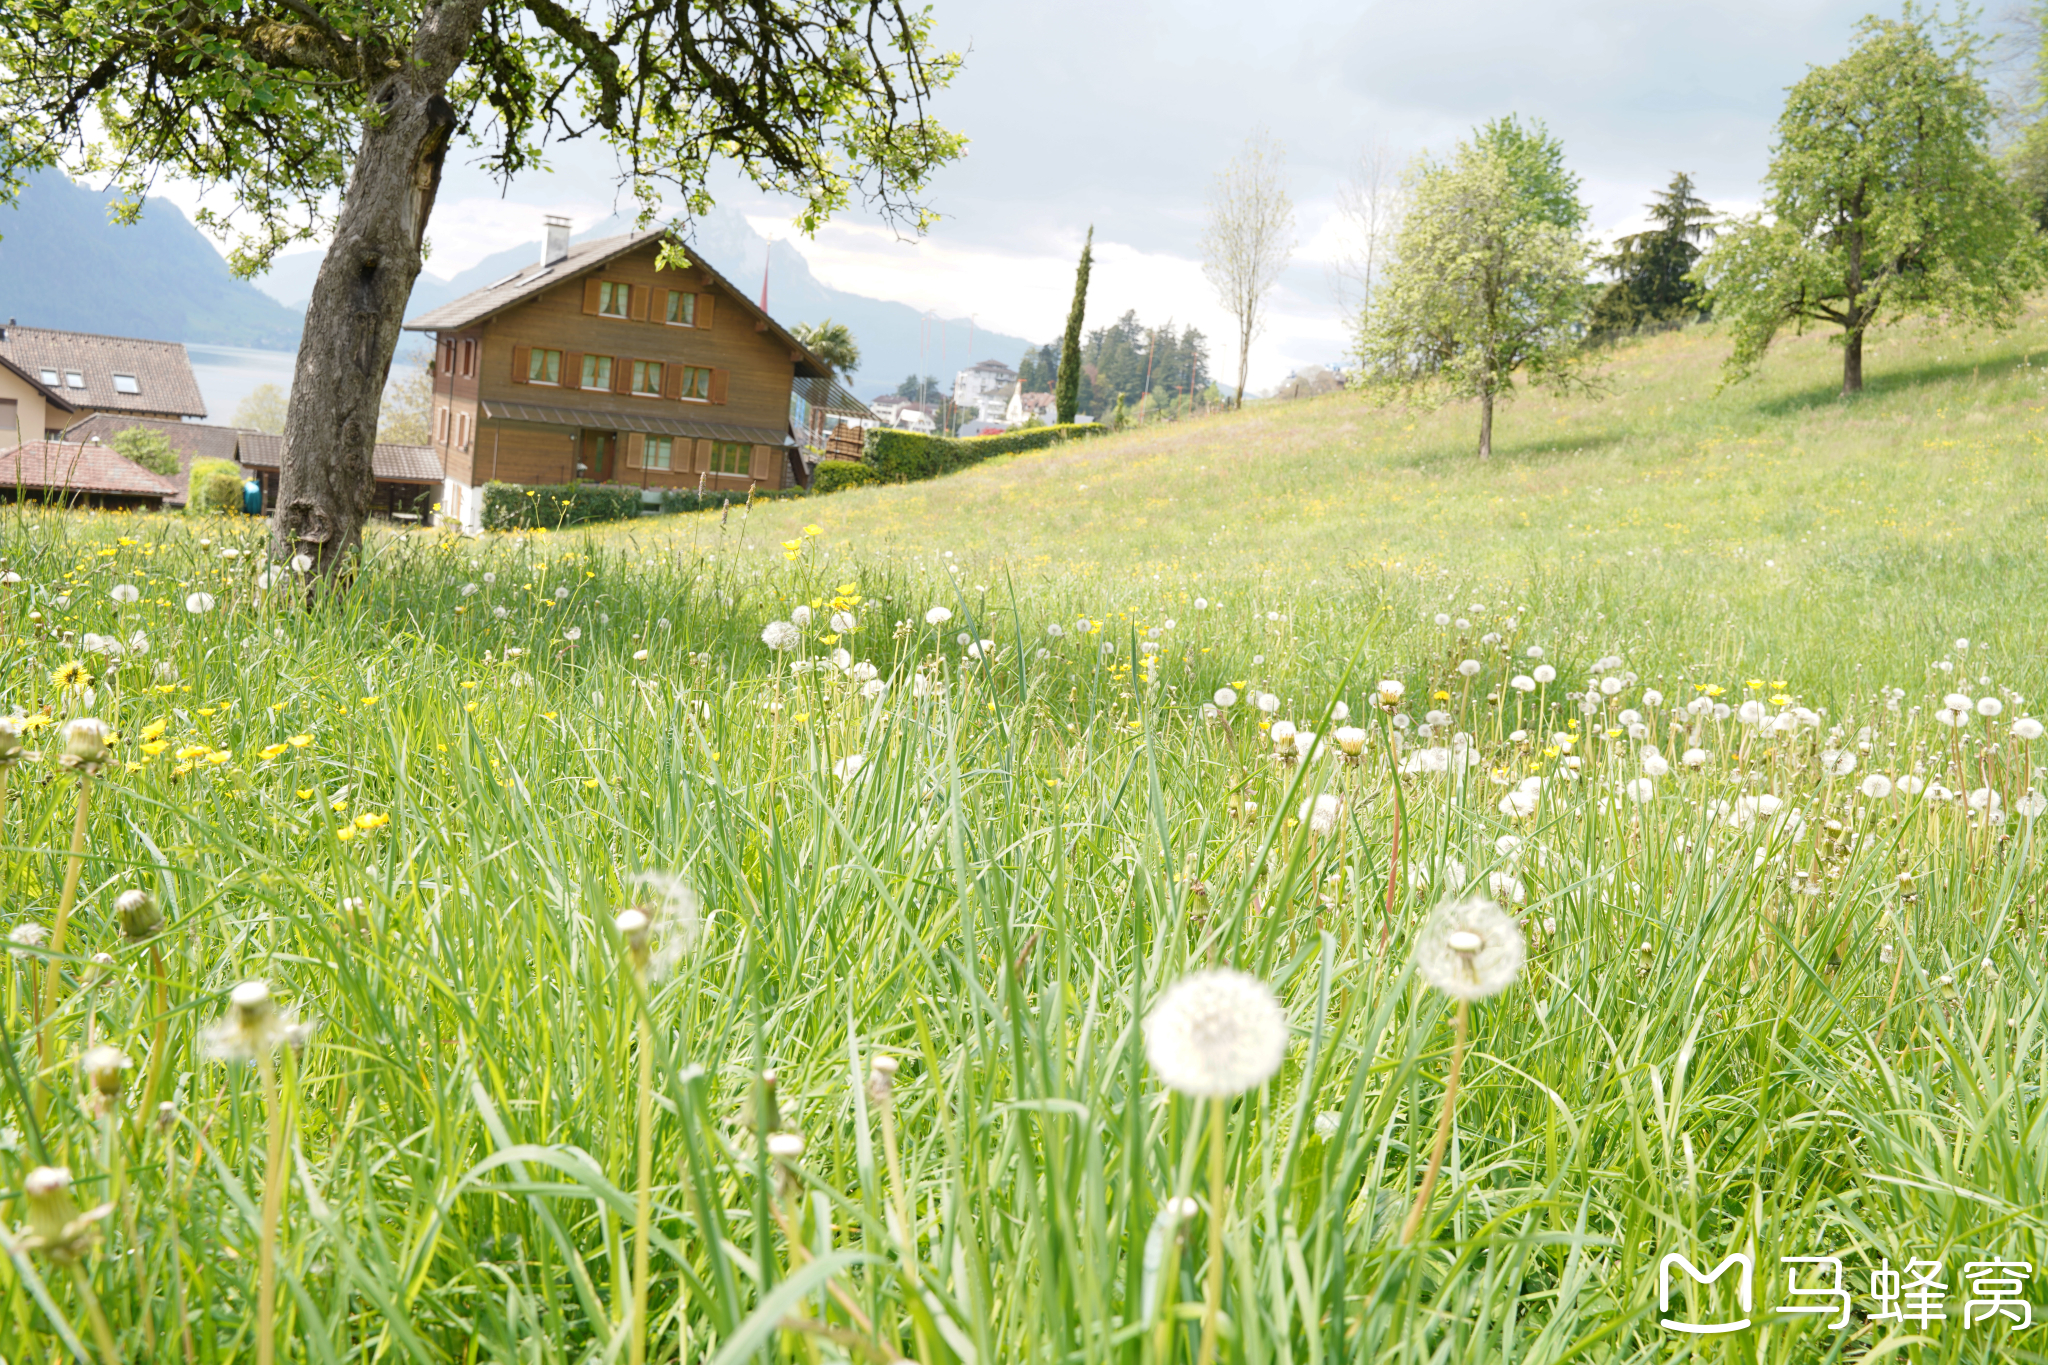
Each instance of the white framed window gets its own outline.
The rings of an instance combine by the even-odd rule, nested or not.
[[[629,283],[600,281],[598,293],[598,311],[600,315],[621,318],[629,317],[632,287]]]
[[[134,375],[116,373],[112,377],[117,394],[139,395],[141,391],[138,379]]]
[[[436,409],[436,439],[442,442],[446,442],[449,432],[449,409],[443,406]]]
[[[635,360],[632,364],[632,392],[637,395],[657,397],[661,395],[664,368],[661,362]]]
[[[711,394],[711,368],[696,366],[682,366],[680,397],[687,401],[709,401]]]
[[[645,438],[644,455],[644,468],[656,471],[666,471],[672,468],[673,443],[674,438],[668,436],[650,435]]]
[[[81,390],[86,387],[85,381],[81,371],[67,370],[65,374],[66,388]]]
[[[469,441],[469,415],[466,411],[457,415],[456,423],[457,435],[456,446],[460,449],[466,449]]]
[[[40,382],[46,386],[57,387],[61,382],[59,372],[51,368],[40,368],[39,373]]]

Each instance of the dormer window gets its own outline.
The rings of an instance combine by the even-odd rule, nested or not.
[[[116,373],[113,377],[114,387],[118,394],[139,395],[140,391],[139,383],[136,377],[132,375]]]
[[[50,368],[40,368],[39,377],[42,384],[49,387],[57,387],[60,383],[60,376],[57,370]]]
[[[86,386],[82,372],[68,369],[65,373],[66,388],[83,390]]]

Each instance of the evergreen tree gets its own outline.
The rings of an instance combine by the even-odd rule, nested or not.
[[[1615,277],[1596,303],[1591,320],[1595,332],[1629,331],[1646,323],[1669,322],[1703,315],[1703,290],[1688,276],[1703,253],[1703,242],[1711,238],[1713,213],[1707,202],[1697,197],[1689,174],[1677,173],[1665,191],[1646,208],[1656,226],[1648,231],[1617,239],[1614,250],[1596,262]]]
[[[1075,290],[1065,333],[1055,396],[1058,421],[1063,424],[1072,422],[1078,409],[1081,373],[1081,339],[1089,275],[1092,262],[1092,224],[1088,230],[1077,269]]]

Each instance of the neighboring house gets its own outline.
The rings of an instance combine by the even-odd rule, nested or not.
[[[1035,417],[1043,424],[1051,425],[1057,422],[1057,408],[1055,395],[1043,392],[1024,392],[1020,389],[1012,393],[1004,410],[1003,419],[1010,427],[1021,426]]]
[[[997,434],[1009,430],[1008,425],[1004,421],[976,418],[963,422],[960,426],[957,434],[963,438]]]
[[[188,498],[190,466],[197,459],[236,461],[237,442],[245,435],[258,434],[240,428],[97,412],[65,428],[60,439],[69,442],[89,442],[112,447],[116,434],[136,427],[166,436],[179,461],[178,474],[169,477],[175,489],[166,502],[173,507],[184,506]]]
[[[207,414],[183,344],[18,326],[12,320],[0,330],[0,448],[22,441],[55,439],[83,416],[101,412],[164,419],[202,418]]]
[[[432,447],[380,442],[373,447],[372,473],[374,482],[370,515],[431,524],[443,493],[444,473],[439,453]],[[232,458],[261,486],[265,513],[275,509],[284,439],[280,435],[257,432],[241,432]]]
[[[870,401],[867,405],[873,413],[878,423],[884,426],[893,426],[899,410],[911,401],[894,394],[880,396]]]
[[[952,398],[957,409],[980,408],[983,418],[992,419],[1000,412],[1008,389],[1016,385],[1019,377],[1015,369],[999,361],[985,360],[958,372],[955,377]]]
[[[444,470],[443,505],[469,529],[481,525],[482,486],[494,480],[527,485],[594,481],[661,489],[776,489],[804,481],[810,470],[797,432],[800,387],[832,379],[832,370],[694,252],[688,269],[656,269],[664,235],[659,229],[571,245],[567,220],[549,219],[542,262],[408,321],[407,330],[435,333],[433,448]]]
[[[172,481],[155,474],[99,444],[35,440],[20,445],[0,455],[0,500],[60,501],[73,505],[159,509],[174,489]]]
[[[903,402],[896,406],[892,417],[887,424],[895,428],[928,434],[937,431],[937,405]]]

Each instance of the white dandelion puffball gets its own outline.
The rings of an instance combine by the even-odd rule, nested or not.
[[[185,609],[192,614],[203,614],[213,611],[217,603],[214,595],[204,592],[193,592],[185,598]]]
[[[1185,975],[1162,994],[1144,1020],[1143,1031],[1147,1060],[1164,1085],[1182,1094],[1202,1098],[1230,1098],[1262,1085],[1280,1068],[1289,1038],[1286,1012],[1270,987],[1254,976],[1231,969],[1209,969]]]
[[[832,770],[835,777],[843,782],[849,782],[858,777],[866,765],[866,758],[860,754],[850,754],[836,761]]]
[[[2011,723],[2010,732],[2015,739],[2030,742],[2040,738],[2044,732],[2043,723],[2038,719],[2031,717],[2022,717]]]
[[[1737,711],[1737,718],[1740,723],[1750,726],[1762,725],[1769,715],[1768,709],[1763,701],[1752,699],[1742,703]]]
[[[1662,705],[1664,698],[1663,694],[1655,689],[1646,689],[1642,695],[1643,704],[1648,707],[1654,708]]]
[[[944,624],[952,619],[952,612],[944,606],[933,606],[925,614],[924,619],[927,625],[938,626]]]
[[[1631,800],[1639,804],[1647,803],[1655,799],[1656,791],[1654,780],[1646,776],[1631,780],[1626,786],[1626,793]]]
[[[1299,818],[1317,838],[1327,837],[1336,830],[1344,805],[1337,795],[1324,793],[1300,804]]]
[[[1269,692],[1257,695],[1256,702],[1257,709],[1266,714],[1272,714],[1277,712],[1280,702],[1278,695]]]
[[[1233,688],[1223,687],[1216,690],[1213,697],[1214,704],[1217,708],[1226,710],[1235,705],[1238,699],[1238,694]]]
[[[1477,897],[1440,903],[1419,930],[1415,950],[1416,970],[1429,985],[1463,1002],[1484,999],[1505,990],[1518,976],[1525,960],[1525,941],[1517,922],[1490,899]]]
[[[1380,704],[1391,709],[1399,704],[1405,692],[1405,685],[1396,680],[1384,679],[1379,682],[1374,690]]]
[[[1510,687],[1519,692],[1527,693],[1535,691],[1537,686],[1533,678],[1527,675],[1519,674],[1510,679]]]
[[[854,631],[857,627],[857,619],[852,613],[844,611],[833,612],[830,618],[830,629],[835,633],[848,633]]]
[[[1864,779],[1859,789],[1866,798],[1873,800],[1884,800],[1892,794],[1893,785],[1889,778],[1881,774],[1871,774]]]
[[[1539,666],[1532,671],[1532,675],[1535,682],[1542,685],[1547,685],[1557,678],[1555,667],[1545,664]]]
[[[1467,678],[1476,677],[1482,670],[1482,665],[1478,660],[1467,659],[1460,662],[1457,666],[1457,672]]]
[[[1702,749],[1695,747],[1686,749],[1680,761],[1689,768],[1696,768],[1703,767],[1708,761],[1708,754]]]
[[[1519,905],[1526,900],[1526,889],[1523,882],[1510,871],[1498,870],[1489,874],[1488,879],[1489,892],[1496,901]]]
[[[1340,750],[1348,756],[1357,756],[1361,754],[1367,739],[1367,732],[1361,728],[1347,725],[1338,727],[1333,733],[1332,737]]]
[[[764,644],[773,651],[782,652],[796,647],[801,638],[799,628],[789,621],[772,621],[763,629],[761,637]]]
[[[1925,780],[1915,775],[1907,774],[1900,777],[1896,783],[1896,790],[1901,794],[1907,796],[1919,795],[1925,789]]]
[[[1532,659],[1541,659],[1544,655],[1543,647],[1531,645],[1525,651],[1525,657]]]
[[[1654,747],[1647,747],[1641,752],[1640,763],[1642,774],[1648,778],[1655,778],[1667,775],[1670,770],[1670,763]]]
[[[1276,749],[1291,750],[1296,734],[1296,726],[1291,722],[1283,720],[1272,723],[1268,738]]]
[[[2040,792],[2030,790],[2016,801],[2014,809],[2021,818],[2032,821],[2048,810],[2048,798]]]
[[[1350,709],[1347,703],[1340,699],[1334,703],[1331,712],[1331,719],[1339,723],[1347,721],[1350,717]]]
[[[1998,716],[2003,711],[2003,704],[2000,699],[1990,696],[1986,696],[1979,699],[1976,703],[1975,709],[1980,716],[1990,718]]]
[[[109,594],[113,601],[120,604],[131,604],[139,600],[139,591],[135,586],[128,584],[119,584],[112,588]]]
[[[1854,752],[1847,750],[1825,751],[1820,756],[1821,768],[1826,775],[1834,777],[1844,777],[1853,773],[1857,765],[1857,758]]]

